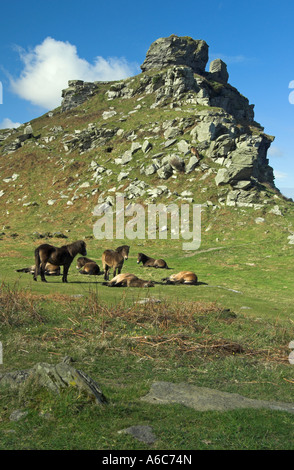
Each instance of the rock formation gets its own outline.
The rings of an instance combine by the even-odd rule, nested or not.
[[[200,74],[204,72],[208,59],[208,46],[204,40],[194,40],[189,37],[178,37],[175,35],[171,35],[170,37],[157,39],[156,41],[152,43],[147,53],[146,58],[141,67],[143,72],[156,69],[160,70],[163,68],[169,67],[173,65],[182,65],[190,67],[194,73],[198,73]]]
[[[92,83],[90,82],[85,82],[81,80],[70,80],[68,83],[68,88],[63,90],[62,93],[63,102],[62,103],[62,111],[66,111],[78,106],[91,97],[97,90],[97,82]]]
[[[34,144],[49,151],[52,141],[67,154],[105,151],[113,154],[104,161],[96,161],[96,156],[91,154],[92,162],[89,170],[92,174],[91,180],[98,184],[106,182],[110,175],[115,175],[119,184],[123,180],[129,180],[129,184],[124,185],[127,198],[132,199],[148,196],[152,200],[162,194],[168,197],[173,195],[169,188],[161,190],[163,180],[183,177],[191,178],[203,173],[202,178],[210,177],[221,204],[252,207],[260,203],[259,197],[261,186],[265,184],[275,189],[273,172],[267,157],[267,151],[274,138],[265,134],[262,127],[254,121],[254,106],[235,88],[228,83],[229,76],[226,64],[219,58],[210,63],[209,71],[205,71],[208,60],[208,46],[205,41],[173,35],[167,38],[158,38],[150,47],[141,68],[143,72],[134,77],[114,82],[98,82],[90,83],[79,80],[71,80],[67,89],[62,91],[61,114],[74,109],[83,116],[83,127],[67,134],[61,126],[48,129],[46,125],[39,143],[32,137],[30,126],[10,134],[3,132],[0,136],[0,146],[5,154],[13,152],[24,145]],[[86,111],[91,106],[92,98],[100,94],[104,108],[92,109],[95,122],[86,122]],[[150,116],[149,126],[144,128],[139,123],[144,122],[146,115]],[[125,129],[123,123],[132,119],[134,127]],[[79,197],[76,193],[66,204],[70,205]],[[115,150],[124,141],[123,150],[119,155]],[[136,168],[142,176],[142,181],[138,176],[131,178]],[[122,106],[126,108],[136,106],[125,114],[121,111]],[[158,178],[157,187],[148,182]],[[111,203],[111,194],[104,201],[100,193],[103,202]],[[87,197],[98,192],[96,188]],[[105,102],[110,102],[110,107],[105,106]],[[159,122],[157,117],[162,109]]]

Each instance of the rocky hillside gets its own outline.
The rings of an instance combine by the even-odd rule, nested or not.
[[[221,59],[213,60],[207,72],[208,46],[205,42],[172,35],[167,38],[160,38],[150,46],[139,75],[121,81],[86,83],[80,80],[71,80],[62,94],[62,106],[16,129],[0,131],[1,175],[0,203],[4,211],[4,225],[14,217],[15,228],[20,222],[20,213],[40,230],[40,223],[59,222],[69,226],[79,220],[91,227],[90,214],[97,203],[113,204],[115,192],[124,192],[126,198],[132,201],[145,203],[166,200],[170,202],[195,202],[216,211],[228,206],[248,207],[279,212],[278,202],[287,203],[274,185],[273,169],[269,166],[267,151],[274,138],[264,133],[262,126],[254,121],[254,106],[235,88],[228,83],[229,76],[226,65]]]

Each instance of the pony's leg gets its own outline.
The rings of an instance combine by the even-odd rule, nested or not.
[[[107,265],[105,265],[104,270],[104,279],[108,281],[109,279],[109,266]]]
[[[63,273],[62,282],[67,283],[67,281],[68,283],[67,278],[69,267],[68,265],[64,265]]]
[[[46,278],[45,277],[45,270],[46,262],[42,262],[40,266],[40,270],[41,280],[43,282],[47,282]]]

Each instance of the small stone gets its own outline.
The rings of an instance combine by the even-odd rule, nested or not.
[[[14,410],[9,417],[10,421],[18,421],[26,417],[28,413],[27,411],[18,410]]]

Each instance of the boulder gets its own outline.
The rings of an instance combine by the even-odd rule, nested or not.
[[[220,59],[215,59],[210,63],[209,72],[209,78],[212,80],[221,82],[226,83],[228,82],[229,75],[227,71],[227,65]]]
[[[158,176],[162,179],[168,179],[173,174],[173,170],[170,164],[168,163],[167,163],[160,168],[157,171]]]
[[[188,173],[192,172],[199,164],[199,160],[195,155],[191,156],[188,162],[185,166],[185,172]]]

